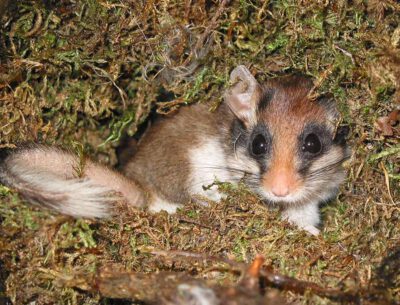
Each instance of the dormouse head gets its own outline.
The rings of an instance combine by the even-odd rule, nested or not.
[[[268,201],[276,202],[302,204],[312,201],[325,201],[334,195],[337,188],[344,178],[344,171],[341,164],[349,155],[345,140],[348,132],[347,128],[337,126],[339,116],[333,99],[327,95],[316,98],[311,98],[310,93],[313,87],[313,82],[305,76],[293,75],[270,80],[260,85],[246,67],[240,65],[232,71],[230,78],[231,86],[225,93],[225,101],[236,117],[231,129],[232,139],[236,158],[241,158],[257,166],[250,167],[247,183]]]

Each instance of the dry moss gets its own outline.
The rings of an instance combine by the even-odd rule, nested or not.
[[[235,276],[224,272],[210,273],[205,265],[189,262],[164,260],[149,254],[150,249],[181,250],[214,254],[249,263],[258,252],[266,256],[266,263],[279,272],[328,287],[337,287],[343,290],[378,289],[382,294],[361,296],[364,303],[400,302],[400,281],[398,272],[400,181],[399,126],[395,127],[393,137],[384,137],[372,127],[379,116],[386,115],[400,104],[400,5],[395,1],[303,1],[299,0],[261,1],[231,1],[213,24],[219,5],[211,1],[38,1],[13,2],[8,12],[2,16],[0,61],[0,142],[6,146],[22,141],[37,141],[70,145],[82,144],[85,152],[108,164],[116,164],[115,148],[125,135],[134,135],[153,109],[161,113],[173,112],[181,105],[197,102],[209,103],[210,108],[217,106],[229,72],[236,64],[247,64],[260,80],[298,70],[317,78],[320,92],[331,91],[339,103],[344,122],[351,126],[352,160],[347,164],[349,175],[338,199],[323,208],[324,228],[320,238],[311,237],[279,220],[279,212],[268,210],[242,188],[228,190],[230,195],[223,203],[204,208],[189,204],[174,217],[163,213],[152,215],[142,211],[131,211],[112,221],[98,223],[86,220],[75,220],[34,209],[22,202],[16,194],[5,188],[1,188],[0,223],[0,258],[4,271],[0,278],[7,276],[5,293],[16,305],[35,301],[39,304],[94,304],[110,302],[95,294],[61,284],[62,276],[83,272],[92,273],[102,266],[118,265],[125,270],[148,272],[159,270],[183,271],[222,282],[236,280]],[[326,304],[332,302],[312,294],[301,295],[286,293],[289,300],[312,304]]]

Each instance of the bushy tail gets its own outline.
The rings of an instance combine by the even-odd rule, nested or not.
[[[137,184],[119,173],[87,159],[82,160],[72,153],[58,148],[41,145],[31,145],[13,150],[3,150],[0,165],[0,182],[5,185],[16,190],[29,201],[48,207],[61,213],[76,217],[103,218],[112,216],[116,201],[121,201],[121,197],[128,203],[138,206],[144,203],[143,193]]]

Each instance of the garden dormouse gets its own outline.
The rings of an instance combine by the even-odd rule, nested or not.
[[[224,94],[224,103],[212,114],[203,103],[181,108],[176,115],[158,120],[142,137],[136,151],[120,173],[88,159],[83,162],[74,154],[58,148],[41,145],[29,145],[3,152],[3,159],[0,168],[0,182],[14,188],[30,201],[35,202],[72,216],[102,218],[112,215],[116,196],[122,196],[126,202],[135,206],[147,206],[152,211],[164,210],[171,213],[198,195],[217,201],[222,197],[214,181],[237,183],[241,181],[268,203],[279,204],[283,209],[283,218],[314,235],[319,233],[318,227],[320,220],[319,205],[336,195],[337,190],[346,175],[341,163],[348,158],[349,152],[345,142],[347,128],[337,128],[338,114],[333,99],[326,97],[310,98],[313,82],[304,76],[287,76],[270,80],[263,84],[258,83],[245,66],[238,66],[230,74],[230,85]],[[77,172],[78,166],[82,166],[79,176]]]

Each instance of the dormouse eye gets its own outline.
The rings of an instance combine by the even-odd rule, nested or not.
[[[322,147],[320,140],[316,134],[312,133],[308,135],[307,136],[304,141],[302,148],[302,150],[310,153],[315,154],[319,153],[321,151]]]
[[[267,152],[267,143],[265,137],[261,134],[257,134],[253,140],[252,145],[252,153],[257,156],[264,154]]]

